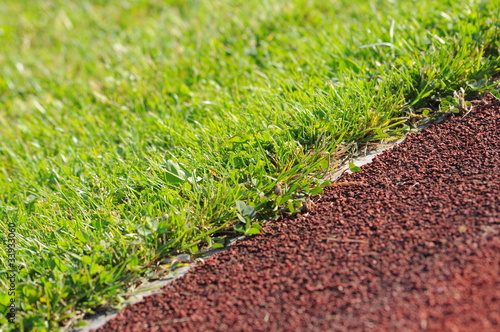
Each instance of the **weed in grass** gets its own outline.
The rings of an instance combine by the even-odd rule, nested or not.
[[[0,124],[0,223],[2,243],[6,241],[9,223],[16,224],[16,305],[19,310],[15,327],[22,331],[51,331],[98,307],[122,305],[122,297],[138,277],[150,275],[160,260],[183,253],[197,253],[202,246],[223,246],[226,240],[222,234],[237,232],[257,233],[263,220],[271,220],[284,211],[291,213],[301,210],[307,197],[329,183],[320,178],[337,160],[341,147],[404,134],[410,114],[434,113],[462,87],[465,92],[459,98],[493,88],[489,78],[499,73],[499,5],[494,1],[421,1],[415,2],[365,1],[146,1],[4,1],[0,3]],[[0,293],[0,311],[6,314],[10,297]],[[1,246],[0,266],[7,266],[6,246]],[[6,268],[2,269],[0,285],[7,288]],[[1,317],[2,330],[15,328]]]

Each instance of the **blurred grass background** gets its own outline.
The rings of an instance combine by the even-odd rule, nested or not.
[[[185,252],[196,253],[202,245],[222,246],[226,240],[215,232],[221,230],[257,234],[262,221],[276,217],[279,210],[298,211],[305,196],[321,192],[322,175],[337,159],[342,146],[399,136],[410,129],[410,117],[441,111],[453,102],[453,92],[464,88],[468,96],[494,87],[491,78],[499,73],[499,4],[495,1],[383,1],[367,0],[305,1],[155,0],[102,1],[4,0],[0,5],[0,222],[2,243],[6,243],[8,222],[16,223],[17,305],[19,309],[15,326],[0,318],[1,329],[52,331],[101,306],[120,306],[127,290],[138,277],[148,278],[151,265],[161,257]],[[1,285],[8,289],[6,245],[0,249]],[[0,311],[7,313],[10,296],[0,293]],[[278,183],[284,188],[279,196],[274,189]]]

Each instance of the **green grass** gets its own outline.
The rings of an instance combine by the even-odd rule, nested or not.
[[[402,134],[409,129],[409,118],[426,108],[435,111],[462,87],[468,95],[492,88],[490,78],[499,72],[499,7],[496,1],[381,1],[341,0],[245,1],[233,0],[107,1],[5,0],[0,5],[0,169],[1,287],[7,289],[7,224],[16,223],[17,305],[19,309],[15,326],[0,318],[1,329],[53,330],[79,313],[105,305],[119,305],[132,280],[152,273],[147,267],[162,257],[184,252],[194,253],[204,245],[224,245],[224,236],[209,237],[218,230],[257,233],[261,222],[275,217],[284,207],[293,213],[301,206],[301,198],[321,191],[323,172],[337,160],[341,142],[356,144]],[[0,296],[0,311],[6,313],[10,298],[5,291]],[[283,184],[281,196],[274,193],[277,183]]]

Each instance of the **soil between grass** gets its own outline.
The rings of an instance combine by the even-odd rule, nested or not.
[[[445,122],[408,136],[405,142],[375,158],[373,162],[363,167],[361,172],[343,175],[339,182],[354,182],[358,184],[330,187],[316,201],[314,208],[309,212],[267,224],[261,235],[245,239],[200,264],[183,277],[166,286],[163,293],[151,296],[125,309],[97,331],[207,331],[211,330],[256,331],[346,330],[395,331],[500,331],[500,131],[500,106],[491,99],[476,102],[473,110],[465,117],[457,116]]]

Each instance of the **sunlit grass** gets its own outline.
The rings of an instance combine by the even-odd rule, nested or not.
[[[303,197],[321,191],[323,171],[334,162],[341,143],[360,143],[402,134],[408,129],[407,118],[425,108],[438,112],[441,102],[463,87],[468,95],[491,87],[489,79],[499,71],[499,7],[496,1],[305,1],[231,1],[227,0],[207,1],[30,1],[8,0],[0,3],[0,216],[3,240],[7,239],[7,223],[16,223],[18,277],[16,299],[19,310],[16,326],[22,330],[53,330],[75,315],[106,304],[118,305],[131,280],[150,272],[146,267],[160,257],[198,250],[201,245],[224,245],[224,237],[208,237],[218,230],[258,233],[261,221],[275,217],[278,210],[297,211]],[[1,247],[0,266],[7,266],[6,246]],[[10,297],[1,293],[0,308],[4,313]],[[2,270],[1,285],[7,289],[6,268]],[[275,189],[278,182],[283,190],[278,196]]]

